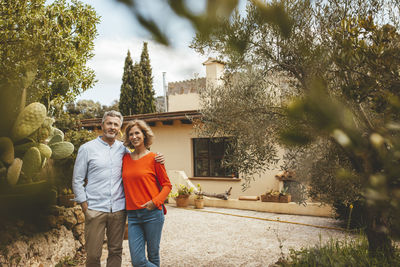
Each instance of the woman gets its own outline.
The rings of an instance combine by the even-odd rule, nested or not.
[[[155,159],[156,154],[148,150],[154,136],[149,126],[144,121],[138,120],[129,123],[125,131],[125,137],[124,144],[131,149],[134,148],[134,152],[125,154],[123,158],[122,176],[126,198],[126,207],[128,219],[128,236],[131,258],[133,266],[160,266],[159,248],[164,220],[164,216],[162,206],[172,187],[166,172],[164,165],[156,162]],[[145,253],[145,245],[147,245],[147,260]]]

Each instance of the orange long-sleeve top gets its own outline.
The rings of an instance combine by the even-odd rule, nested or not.
[[[150,152],[138,160],[133,160],[128,152],[123,158],[122,176],[126,200],[126,210],[132,210],[143,209],[142,205],[151,200],[152,200],[158,209],[162,209],[162,205],[172,188],[172,186],[169,179],[164,165],[155,161],[155,153]],[[160,192],[157,182],[157,177],[162,188]]]

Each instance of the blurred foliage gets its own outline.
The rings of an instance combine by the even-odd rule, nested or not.
[[[204,10],[193,10],[189,5],[190,1],[182,0],[166,0],[167,6],[172,12],[174,19],[181,19],[190,22],[191,26],[196,32],[200,33],[205,37],[210,36],[215,28],[223,27],[225,19],[235,15],[239,0],[209,0],[205,1],[205,6]],[[115,0],[118,2],[124,3],[130,10],[142,27],[148,31],[156,42],[166,45],[170,45],[173,37],[167,35],[163,29],[165,25],[162,25],[158,18],[149,16],[148,10],[142,9],[138,0]],[[263,21],[270,24],[276,25],[277,29],[282,29],[281,33],[287,37],[290,33],[290,27],[291,23],[289,18],[282,5],[276,2],[270,4],[266,4],[262,1],[251,1],[256,5],[263,16]],[[236,45],[240,46],[243,42],[239,41]]]

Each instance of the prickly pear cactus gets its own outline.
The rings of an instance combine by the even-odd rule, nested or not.
[[[37,146],[38,150],[39,149],[41,156],[42,160],[44,158],[50,158],[52,154],[52,149],[48,146],[42,143],[39,143]]]
[[[74,149],[74,145],[72,143],[68,142],[58,142],[50,145],[50,147],[52,150],[52,154],[51,158],[54,159],[61,159],[65,158],[69,156],[73,153]]]
[[[23,162],[21,159],[17,158],[15,158],[13,162],[10,166],[7,171],[7,179],[8,183],[12,186],[16,185],[19,179]]]
[[[29,177],[33,177],[36,174],[41,170],[41,155],[39,149],[36,147],[31,147],[25,154],[23,158],[23,163],[22,170],[25,176]]]
[[[0,167],[0,179],[3,179],[1,178],[6,177],[7,172],[7,168],[3,166],[4,167]]]
[[[49,159],[62,159],[71,155],[74,150],[73,144],[68,142],[64,142],[64,134],[60,129],[53,127],[54,119],[46,116],[46,107],[40,103],[35,102],[29,105],[22,110],[18,116],[11,130],[11,139],[7,137],[0,137],[0,178],[7,180],[8,184],[12,186],[18,184],[30,184],[35,181],[47,178],[41,177],[42,169],[46,167]]]
[[[63,138],[61,139],[64,140],[64,134],[61,130],[57,128],[53,128],[53,135],[59,135]]]
[[[11,165],[13,163],[14,159],[14,147],[13,143],[10,138],[6,137],[0,137],[0,160],[7,164],[7,165]]]
[[[60,134],[55,134],[50,140],[48,143],[49,146],[51,146],[51,145],[56,143],[63,142],[63,136],[59,135]]]
[[[49,128],[41,126],[36,132],[37,132],[37,138],[38,142],[45,142],[45,141],[51,134],[51,128]]]
[[[41,126],[44,121],[46,117],[46,112],[47,114],[46,108],[43,104],[35,102],[27,106],[22,110],[18,116],[16,121],[14,124],[11,134],[11,136],[14,141],[18,141],[30,135],[34,132]]]
[[[0,163],[0,182],[2,178],[5,177],[6,177],[7,172],[7,168],[6,167],[2,162],[1,160]]]
[[[14,149],[15,155],[19,157],[23,157],[23,156],[27,151],[30,148],[37,145],[37,143],[32,141],[33,140],[30,140],[26,142],[21,144],[15,145]]]
[[[46,117],[43,123],[42,122],[42,127],[51,128],[55,121],[54,119],[50,117]]]

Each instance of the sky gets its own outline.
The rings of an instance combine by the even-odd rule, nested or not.
[[[114,0],[81,0],[81,2],[91,5],[101,17],[101,22],[97,25],[98,35],[94,42],[95,46],[94,51],[95,56],[86,64],[95,71],[97,82],[92,89],[87,90],[76,99],[88,99],[98,101],[104,105],[109,105],[115,100],[119,100],[120,88],[122,81],[124,62],[129,48],[133,61],[139,61],[144,41],[148,43],[148,47],[153,76],[153,86],[157,97],[163,94],[163,72],[166,72],[166,82],[180,81],[194,78],[196,74],[200,77],[205,77],[205,68],[202,64],[210,55],[203,56],[198,54],[188,47],[194,35],[193,31],[188,22],[177,19],[172,19],[171,12],[161,0],[142,1],[144,9],[159,17],[163,30],[172,35],[172,47],[167,47],[152,41],[151,36],[139,26],[128,8]],[[201,5],[204,1],[193,0],[191,6],[201,9]]]

